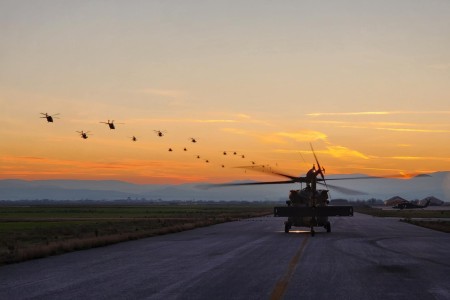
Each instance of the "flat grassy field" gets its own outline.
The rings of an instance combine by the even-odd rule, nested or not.
[[[400,218],[400,221],[444,232],[450,233],[450,210],[446,209],[439,210],[415,209],[393,210],[384,210],[379,208],[375,208],[367,206],[355,206],[353,211],[357,212],[367,214],[378,217],[396,217]]]
[[[0,265],[10,263],[83,249],[102,246],[119,242],[192,229],[198,227],[211,225],[229,221],[272,214],[274,205],[266,204],[232,204],[228,205],[222,204],[194,204],[123,206],[116,206],[112,205],[102,206],[95,205],[81,206],[60,205],[56,206],[0,206]]]

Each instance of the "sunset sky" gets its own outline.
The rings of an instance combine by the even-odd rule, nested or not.
[[[275,177],[234,167],[255,164],[267,165],[292,175],[303,175],[315,162],[310,150],[310,142],[327,174],[356,173],[374,175],[450,171],[450,1],[438,0],[422,1],[204,1],[190,0],[168,1],[17,1],[0,0],[0,179],[115,179],[138,183],[220,182],[246,179],[267,180]],[[59,114],[53,123],[47,123],[40,113]],[[84,141],[76,131],[84,130],[92,134]],[[104,122],[115,119],[116,129],[111,131]],[[154,130],[166,131],[164,137],[158,137]],[[198,143],[191,143],[190,137],[196,138]]]

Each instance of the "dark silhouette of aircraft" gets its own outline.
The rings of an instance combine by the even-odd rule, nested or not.
[[[406,201],[407,202],[402,202],[392,207],[392,208],[397,209],[415,209],[424,208],[428,207],[431,201],[432,200],[427,200],[427,202],[423,205],[419,205]]]
[[[75,131],[80,134],[80,135],[83,139],[87,139],[88,137],[88,133],[90,133],[90,131],[85,132],[83,131]]]
[[[101,122],[99,123],[107,124],[108,125],[110,129],[115,129],[115,127],[114,120],[109,120],[106,122]],[[118,124],[125,124],[123,123],[115,123]]]
[[[135,142],[137,141],[137,138],[134,136],[132,136],[131,139],[134,143]]]
[[[163,137],[166,132],[167,131],[154,130],[154,132],[158,135],[156,136]]]
[[[53,119],[59,119],[58,117],[54,117],[60,114],[59,113],[52,115],[47,114],[49,113],[41,113],[43,116],[39,118],[44,118],[46,119],[48,123],[53,122]]]
[[[191,137],[190,139],[192,143],[196,143],[198,141],[196,139]]]

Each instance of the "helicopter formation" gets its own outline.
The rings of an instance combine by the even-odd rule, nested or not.
[[[250,161],[250,165],[246,166],[237,167],[245,170],[250,170],[267,173],[285,178],[285,180],[279,181],[247,182],[198,185],[198,187],[203,189],[223,187],[253,185],[284,184],[300,183],[301,188],[297,190],[291,190],[289,196],[286,206],[278,207],[274,207],[274,217],[289,217],[285,223],[284,231],[288,233],[293,226],[300,227],[309,227],[312,237],[315,233],[315,227],[321,227],[325,228],[326,232],[331,232],[331,224],[327,218],[331,216],[353,216],[353,206],[329,206],[329,190],[332,189],[345,194],[356,195],[365,193],[355,190],[334,185],[328,184],[325,179],[325,168],[321,166],[311,143],[310,145],[315,161],[313,167],[307,171],[305,176],[293,176],[274,170],[270,165],[259,165],[254,161]],[[363,176],[358,177],[342,178],[336,178],[326,179],[329,181],[336,180],[374,179],[387,178],[385,177]],[[222,156],[236,156],[245,159],[245,155],[236,151],[226,150],[222,152]],[[54,116],[59,114],[52,115],[41,113],[48,123],[53,122]],[[165,136],[167,132],[163,130],[153,130],[157,136],[161,138]],[[91,131],[77,131],[83,139],[87,139]],[[100,122],[108,125],[110,129],[115,129],[114,120],[105,122]],[[193,157],[200,159],[209,164],[210,160],[197,154]],[[190,137],[187,139],[194,144],[198,142],[198,138]],[[137,142],[136,135],[131,137],[132,142]],[[317,185],[322,185],[326,189],[318,189]],[[168,151],[173,153],[174,149],[170,147]],[[183,147],[183,152],[188,151],[187,147]],[[225,169],[225,165],[221,163],[220,167]],[[387,177],[400,177],[395,175]],[[303,188],[303,184],[307,185]]]
[[[45,113],[39,113],[43,116],[39,117],[47,120],[47,123],[54,123],[54,119],[61,119],[58,117],[60,113],[53,114]],[[106,121],[100,121],[99,123],[108,125],[109,130],[116,130],[116,124],[126,124],[124,123],[119,123],[109,119]],[[85,140],[89,138],[93,134],[89,131],[79,130],[80,131],[75,131],[81,138]],[[166,130],[155,129],[153,131],[157,137],[162,138],[166,136],[167,132]],[[197,144],[199,140],[197,137],[190,137],[186,140],[193,144]],[[240,156],[243,160],[246,156],[245,155],[236,151],[228,151],[235,156]],[[130,137],[127,137],[133,142],[137,142],[138,138],[134,135]],[[167,149],[168,152],[175,152],[175,150],[172,146]],[[188,147],[183,147],[182,150],[184,152],[189,152]],[[210,160],[203,158],[204,163],[210,163]],[[222,168],[225,168],[225,164],[221,163],[218,165]],[[200,159],[200,155],[195,155],[196,159]],[[223,155],[227,155],[227,151],[224,151],[223,150]],[[256,163],[252,162],[254,164]]]

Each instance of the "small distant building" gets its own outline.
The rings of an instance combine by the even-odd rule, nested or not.
[[[430,200],[430,206],[440,206],[444,204],[444,201],[441,200],[433,196],[429,196],[421,200],[420,202],[422,205],[426,203]]]
[[[399,196],[395,196],[393,197],[388,199],[384,201],[384,205],[387,206],[393,206],[397,205],[401,203],[410,202],[405,199]]]

